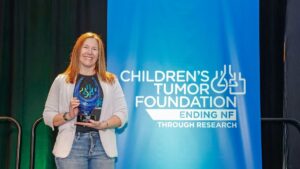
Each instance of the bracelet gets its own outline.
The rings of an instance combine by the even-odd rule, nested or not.
[[[103,121],[98,124],[101,129],[108,129],[109,124],[108,121]],[[104,124],[105,126],[106,127],[103,126]],[[104,127],[101,127],[102,126]]]
[[[69,119],[65,116],[69,113],[67,112],[66,111],[63,115],[63,119],[66,121],[67,121],[71,120]]]

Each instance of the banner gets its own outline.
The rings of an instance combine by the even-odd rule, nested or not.
[[[118,142],[119,156],[116,163],[118,169],[128,168],[133,169],[197,169],[201,168],[210,169],[261,169],[260,114],[259,67],[258,0],[226,1],[205,1],[137,0],[115,1],[108,1],[108,36],[107,40],[108,62],[108,69],[117,75],[125,93],[129,109],[129,115],[128,124],[125,129],[118,131]]]

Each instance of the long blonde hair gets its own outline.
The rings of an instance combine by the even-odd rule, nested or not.
[[[94,38],[97,42],[98,44],[99,54],[97,62],[96,61],[95,71],[101,79],[103,81],[111,84],[115,82],[115,78],[113,74],[106,71],[106,63],[105,58],[104,45],[102,39],[96,34],[91,32],[87,32],[87,33],[82,34],[77,40],[72,50],[72,52],[70,56],[70,63],[69,65],[63,74],[67,75],[66,82],[69,83],[74,83],[76,77],[79,72],[79,57],[81,48],[85,40],[89,38]]]

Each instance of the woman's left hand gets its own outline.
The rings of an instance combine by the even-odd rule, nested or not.
[[[88,121],[90,122],[77,122],[74,124],[79,125],[92,128],[100,130],[106,129],[107,128],[107,124],[104,122],[97,121],[91,120]]]

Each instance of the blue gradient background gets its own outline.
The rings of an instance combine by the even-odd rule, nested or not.
[[[222,169],[261,169],[260,114],[259,63],[259,35],[258,30],[259,7],[258,0],[213,0],[209,1],[195,0],[125,0],[108,0],[108,37],[107,41],[108,63],[108,70],[119,76],[122,70],[207,70],[211,72],[222,69],[224,64],[232,64],[233,70],[242,72],[243,77],[247,79],[247,94],[238,99],[238,128],[234,129],[168,128],[158,128],[156,124],[149,116],[143,107],[135,108],[135,95],[151,95],[154,91],[153,85],[149,83],[125,83],[120,81],[126,96],[129,109],[129,122],[124,131],[118,131],[118,142],[119,156],[117,160],[117,169]]]

